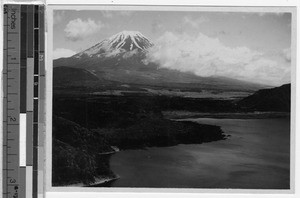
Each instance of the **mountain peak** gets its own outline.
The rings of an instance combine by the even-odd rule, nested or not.
[[[117,33],[111,36],[109,39],[111,39],[111,40],[115,38],[116,37],[120,36],[131,37],[138,36],[145,37],[141,32],[137,31],[124,30],[122,31]]]
[[[119,49],[121,48],[126,50],[129,51],[136,49],[144,50],[152,46],[153,45],[146,36],[145,36],[141,33],[137,31],[132,31],[124,30],[112,36],[108,39],[110,41],[109,42],[113,48]]]
[[[152,42],[145,36],[141,33],[138,31],[132,31],[124,30],[104,40],[88,49],[83,51],[78,54],[74,55],[74,57],[79,58],[83,56],[81,55],[87,55],[90,57],[96,56],[99,57],[107,57],[114,56],[120,53],[128,52],[133,51],[144,51],[153,46]]]

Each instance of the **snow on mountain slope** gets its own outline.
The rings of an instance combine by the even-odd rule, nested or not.
[[[122,48],[128,51],[129,50],[133,50],[137,48],[142,49],[140,50],[145,50],[154,45],[149,41],[150,40],[141,33],[137,31],[123,31],[119,33],[114,35],[109,38],[110,42],[109,42],[111,47],[114,48],[118,49]]]
[[[130,54],[133,54],[138,52],[139,51],[145,51],[152,46],[153,46],[152,42],[145,36],[141,33],[137,31],[123,31],[114,35],[109,38],[104,40],[88,49],[81,52],[73,56],[73,57],[78,58],[80,58],[87,55],[87,56],[92,57],[110,57],[122,53],[130,52]]]

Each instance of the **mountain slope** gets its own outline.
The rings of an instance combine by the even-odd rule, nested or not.
[[[84,69],[73,68],[69,67],[58,67],[53,69],[53,81],[56,83],[63,83],[79,81],[96,81],[100,79],[96,76],[96,75],[89,71]]]
[[[274,88],[270,89],[266,89],[260,90],[255,93],[254,94],[247,97],[238,102],[239,105],[243,108],[248,110],[259,111],[279,111],[288,112],[290,111],[291,103],[291,84],[286,84],[279,87]]]

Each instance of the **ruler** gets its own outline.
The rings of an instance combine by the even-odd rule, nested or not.
[[[3,198],[32,198],[43,197],[44,147],[44,103],[45,82],[44,53],[44,5],[33,5],[5,4],[4,11],[3,31],[4,35],[3,64],[3,161]]]

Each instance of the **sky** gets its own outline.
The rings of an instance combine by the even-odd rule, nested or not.
[[[82,51],[123,30],[139,31],[149,39],[155,45],[149,52],[145,62],[156,62],[162,67],[193,73],[200,76],[222,76],[270,85],[279,85],[290,82],[291,74],[291,13],[283,13],[224,12],[182,11],[127,11],[87,10],[83,11],[69,10],[55,10],[53,18],[53,58],[68,57]]]

